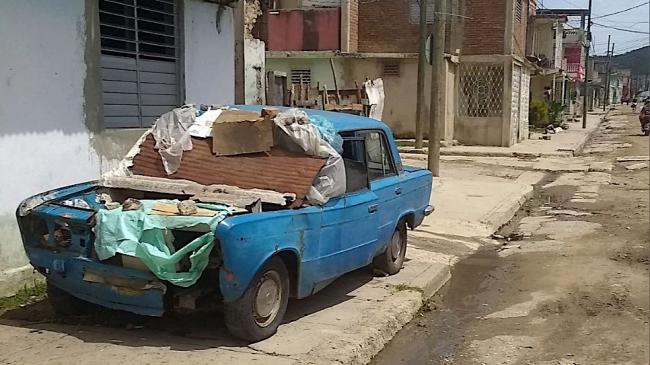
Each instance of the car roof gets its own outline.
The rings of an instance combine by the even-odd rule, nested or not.
[[[387,125],[380,121],[371,118],[338,112],[333,112],[315,109],[310,109],[296,108],[303,111],[309,116],[321,116],[329,120],[333,125],[337,132],[365,129],[381,129],[388,133],[392,133]],[[259,111],[266,106],[260,105],[232,105],[232,107],[243,110]],[[281,110],[282,111],[291,109],[287,107],[273,107]]]

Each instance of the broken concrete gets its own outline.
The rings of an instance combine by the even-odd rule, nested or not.
[[[615,160],[618,162],[637,162],[650,161],[650,157],[648,156],[622,156],[624,157],[619,157]]]
[[[636,170],[643,169],[648,167],[648,164],[646,163],[637,163],[639,164],[634,164],[626,166],[624,167],[628,170]]]

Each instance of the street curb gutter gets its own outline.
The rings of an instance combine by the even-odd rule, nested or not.
[[[606,121],[608,120],[610,111],[609,109],[601,119],[600,117],[600,121],[596,127],[592,130],[588,132],[586,138],[582,141],[576,147],[573,152],[573,156],[576,157],[581,155],[584,148],[591,140],[594,134],[600,129],[600,125]]]
[[[360,320],[349,328],[350,330],[310,351],[306,359],[299,364],[319,364],[357,365],[366,364],[407,324],[415,317],[425,302],[433,296],[451,277],[450,266],[441,264],[433,264],[411,281],[408,289],[398,291],[381,301],[370,311],[365,312]]]
[[[514,198],[506,199],[484,216],[480,221],[490,228],[491,234],[496,232],[504,225],[510,221],[521,207],[532,197],[534,190],[532,185],[522,187],[520,194],[517,194]]]

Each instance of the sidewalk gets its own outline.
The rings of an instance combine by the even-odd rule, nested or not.
[[[152,320],[152,324],[138,330],[111,327],[69,325],[46,321],[33,323],[0,318],[0,347],[13,350],[0,354],[0,363],[16,363],[51,362],[72,357],[80,364],[91,363],[117,364],[124,363],[192,362],[197,364],[221,362],[243,364],[257,363],[270,364],[366,364],[407,323],[417,314],[423,303],[448,281],[452,264],[482,245],[493,243],[487,237],[508,221],[532,192],[532,185],[541,179],[542,174],[492,166],[471,166],[455,163],[443,164],[444,177],[435,181],[433,201],[437,210],[415,231],[409,232],[409,245],[405,267],[399,274],[391,277],[375,277],[366,269],[346,275],[315,296],[290,303],[286,321],[275,336],[261,342],[246,346],[230,338],[221,322],[206,324],[205,318],[199,323],[184,325],[188,331],[180,336],[173,333],[174,326],[169,319]],[[68,349],[75,349],[74,356]]]
[[[568,123],[569,129],[559,133],[551,135],[551,140],[542,140],[538,139],[541,134],[533,134],[532,139],[528,139],[521,142],[512,147],[470,146],[459,146],[441,147],[441,155],[446,156],[471,156],[494,157],[573,157],[579,153],[593,132],[597,130],[603,116],[602,114],[589,114],[587,120],[587,129],[582,129],[582,122],[574,122]],[[398,142],[401,153],[427,153],[426,147],[420,150],[413,148],[414,140],[400,140]]]

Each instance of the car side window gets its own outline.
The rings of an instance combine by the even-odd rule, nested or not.
[[[351,193],[367,189],[369,188],[368,170],[365,155],[365,142],[363,138],[345,137],[343,144],[343,151],[342,156],[344,161],[346,174],[346,193]]]
[[[367,131],[361,133],[364,138],[366,149],[366,154],[368,169],[368,174],[370,181],[373,181],[382,178],[396,175],[396,170],[389,151],[386,139],[383,133],[376,131]]]

